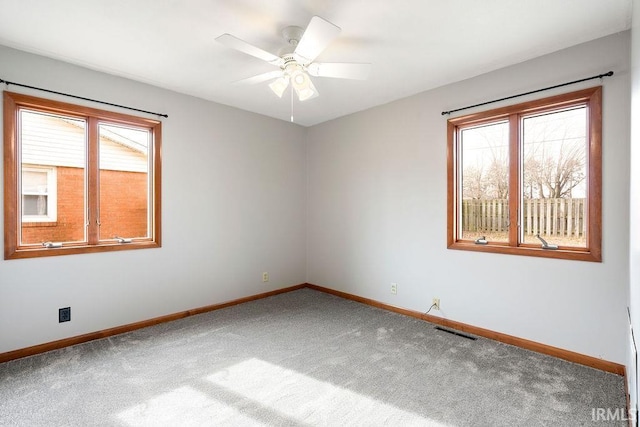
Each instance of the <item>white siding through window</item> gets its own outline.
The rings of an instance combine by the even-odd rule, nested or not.
[[[20,116],[22,128],[21,141],[22,163],[38,165],[74,167],[84,168],[86,147],[85,142],[85,123],[81,120],[27,111],[23,111]],[[110,138],[102,137],[100,142],[101,146],[101,154],[100,165],[102,169],[136,172],[147,172],[148,166],[146,150],[134,149],[135,144],[128,144],[124,141],[119,143]]]

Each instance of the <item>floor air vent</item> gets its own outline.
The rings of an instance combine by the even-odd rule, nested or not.
[[[472,340],[477,340],[477,337],[472,336],[464,333],[453,330],[452,330],[438,326],[435,326],[435,329],[455,335]]]

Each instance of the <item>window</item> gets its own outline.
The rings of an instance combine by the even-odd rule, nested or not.
[[[157,121],[12,93],[4,92],[5,244],[5,259],[36,257],[93,252],[160,247],[160,171],[161,123]]]
[[[448,248],[591,261],[601,261],[601,86],[571,93],[448,120]]]
[[[22,196],[22,219],[23,223],[34,222],[55,222],[57,213],[56,168],[54,167],[47,168],[36,166],[30,166],[23,163],[22,168],[21,182]]]

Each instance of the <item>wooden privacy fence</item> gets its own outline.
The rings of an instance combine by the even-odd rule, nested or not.
[[[528,235],[555,236],[582,237],[586,235],[585,212],[585,198],[560,198],[556,199],[524,199],[523,225],[524,233]],[[472,199],[464,199],[462,203],[462,230],[470,232],[483,232],[487,233],[508,231],[508,210],[507,199],[490,199],[486,200]]]

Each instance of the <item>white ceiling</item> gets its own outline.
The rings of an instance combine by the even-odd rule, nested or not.
[[[294,107],[295,123],[309,126],[457,81],[630,28],[632,0],[256,0],[0,0],[0,44],[50,57],[280,119],[290,120],[290,97],[277,98],[265,83],[249,86],[235,85],[231,82],[275,69],[271,65],[217,43],[214,39],[226,32],[275,54],[284,44],[279,31],[289,25],[306,26],[313,15],[318,15],[342,28],[340,36],[316,59],[320,62],[363,62],[373,64],[368,81],[314,78],[320,97],[301,103],[296,100]]]

